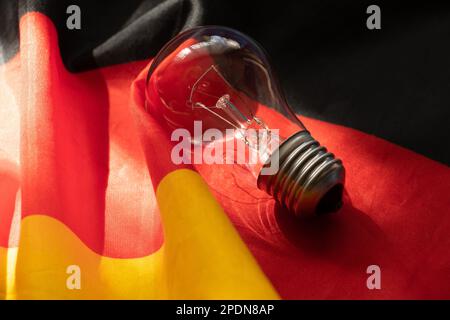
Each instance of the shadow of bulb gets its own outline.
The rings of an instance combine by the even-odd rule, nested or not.
[[[193,138],[191,143],[202,144],[202,133],[213,130],[224,133],[224,140],[233,140],[234,161],[243,162],[255,177],[255,185],[269,194],[293,213],[299,216],[309,216],[336,211],[341,205],[345,174],[341,160],[337,159],[314,139],[309,133],[288,104],[270,65],[266,53],[256,42],[239,32],[225,27],[207,26],[190,29],[173,38],[156,56],[148,72],[146,92],[147,106],[152,113],[160,115],[170,131],[181,128],[188,130]],[[201,122],[200,136],[198,126]]]

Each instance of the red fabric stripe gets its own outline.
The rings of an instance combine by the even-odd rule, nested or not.
[[[450,197],[450,171],[448,167],[403,148],[373,136],[351,129],[302,117],[302,121],[316,138],[343,160],[347,171],[345,203],[340,212],[308,223],[295,220],[264,193],[254,188],[252,176],[239,166],[233,169],[225,167],[202,167],[198,170],[208,182],[269,277],[284,298],[442,298],[450,296],[450,240],[448,236],[450,228]],[[372,264],[378,264],[382,270],[383,290],[368,290],[365,285],[367,277],[366,268]]]
[[[31,214],[45,214],[56,218],[68,226],[95,252],[114,257],[136,257],[150,254],[162,245],[162,232],[158,212],[134,120],[129,108],[129,88],[133,80],[146,63],[136,63],[72,75],[65,68],[60,58],[56,31],[51,21],[40,13],[29,13],[23,17],[20,24],[21,36],[21,64],[22,86],[12,91],[20,103],[21,123],[21,144],[20,148],[21,166],[22,211],[24,217]],[[8,119],[2,119],[2,125],[8,125]]]
[[[173,170],[187,168],[192,169],[192,166],[183,164],[175,165],[171,159],[171,151],[174,144],[170,140],[169,134],[162,123],[160,123],[157,118],[152,115],[145,103],[145,81],[149,65],[138,75],[131,88],[131,95],[130,106],[136,118],[136,121],[140,135],[143,150],[147,160],[147,164],[153,185],[155,189],[163,177]]]

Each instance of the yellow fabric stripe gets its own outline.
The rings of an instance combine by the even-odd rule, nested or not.
[[[171,298],[255,299],[277,299],[278,295],[243,242],[221,207],[210,192],[207,185],[199,174],[191,170],[181,169],[170,173],[159,183],[156,194],[162,217],[165,235],[164,262],[163,271],[171,273],[166,275],[168,279],[168,291]]]
[[[16,261],[18,249],[16,248],[8,248],[0,247],[0,299],[15,299],[15,273]]]
[[[159,290],[161,286],[158,282],[160,252],[145,257],[133,259],[121,259],[104,257],[92,251],[68,228],[64,224],[53,218],[42,215],[34,215],[24,218],[22,222],[21,237],[16,270],[16,293],[18,299],[151,299],[164,298],[164,293]],[[79,266],[80,270],[81,289],[68,289],[66,280],[72,275],[67,273],[67,268],[72,265]]]
[[[33,215],[22,219],[20,245],[18,253],[14,285],[13,261],[15,249],[0,249],[0,297],[27,299],[275,299],[279,297],[221,208],[212,195],[202,178],[195,172],[184,169],[171,172],[161,181],[157,189],[157,197],[164,224],[165,238],[164,246],[157,252],[149,256],[133,259],[120,259],[104,257],[92,251],[67,227],[56,219],[43,215]],[[72,265],[80,266],[81,290],[67,288],[67,281],[72,275],[67,273],[67,268]],[[7,265],[9,272],[4,272]]]

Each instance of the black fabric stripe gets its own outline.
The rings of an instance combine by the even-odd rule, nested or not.
[[[58,30],[61,52],[66,67],[73,72],[146,58],[155,55],[165,42],[184,28],[204,24],[220,24],[235,28],[249,34],[262,44],[270,54],[292,105],[297,111],[306,115],[355,128],[391,141],[449,165],[450,151],[448,147],[450,108],[450,4],[436,1],[416,3],[412,1],[375,2],[382,7],[382,30],[370,31],[365,28],[365,8],[374,1],[334,0],[288,1],[197,0],[158,0],[78,1],[72,0],[22,1],[0,0],[0,62],[8,61],[18,51],[18,18],[26,12],[35,11],[43,12],[53,20]],[[71,4],[78,4],[82,10],[82,30],[72,31],[66,28],[66,7]]]

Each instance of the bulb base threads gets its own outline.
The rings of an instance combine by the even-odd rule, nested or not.
[[[272,175],[265,175],[259,174],[257,182],[259,188],[265,191],[297,216],[312,216],[336,211],[341,207],[345,176],[345,170],[342,161],[338,159],[316,140],[312,137],[308,131],[302,131],[293,135],[283,142],[277,150],[272,154],[271,158],[278,157],[279,165],[278,171]],[[272,159],[268,160],[269,165]]]

